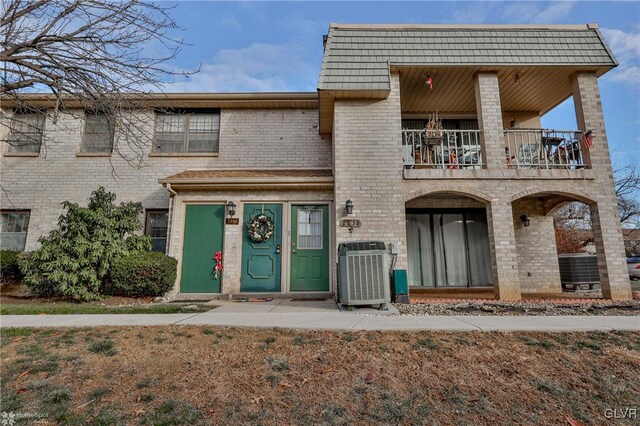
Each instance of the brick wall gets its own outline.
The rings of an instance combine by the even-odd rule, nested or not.
[[[318,111],[313,109],[253,110],[222,110],[221,117],[220,151],[218,157],[150,157],[151,145],[145,141],[142,148],[144,164],[140,167],[133,167],[122,158],[137,158],[130,146],[116,146],[121,154],[108,157],[78,157],[83,129],[82,111],[59,115],[56,125],[48,115],[45,125],[46,144],[39,157],[1,157],[2,198],[0,202],[3,209],[31,209],[31,218],[26,249],[31,250],[37,246],[37,238],[53,229],[62,210],[60,203],[65,200],[84,203],[92,191],[101,185],[116,193],[119,201],[141,201],[145,208],[169,208],[169,193],[156,180],[187,169],[209,168],[331,167],[331,138],[318,136]],[[142,130],[152,136],[154,119],[152,111],[139,112],[136,118]],[[3,152],[8,148],[3,144]]]
[[[361,220],[362,227],[354,230],[352,234],[345,228],[337,227],[336,235],[337,243],[353,240],[381,240],[387,243],[394,242],[401,242],[401,252],[397,261],[397,267],[401,269],[406,268],[406,240],[405,209],[402,190],[401,112],[400,107],[399,76],[393,73],[391,81],[391,90],[388,98],[383,100],[336,100],[335,105],[333,133],[336,218],[336,223],[346,217],[344,206],[347,199],[351,199],[354,205],[353,218]]]
[[[557,293],[562,292],[553,220],[553,215],[547,215],[542,200],[533,198],[520,199],[513,203],[513,218],[518,258],[519,279],[521,291],[525,293]],[[526,228],[519,217],[524,214],[528,216],[530,223]]]

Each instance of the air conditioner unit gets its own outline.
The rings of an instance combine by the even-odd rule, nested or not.
[[[356,305],[380,305],[380,309],[387,309],[387,305],[390,301],[390,291],[389,272],[390,262],[384,242],[369,241],[341,243],[338,247],[338,280],[339,302],[352,311]]]

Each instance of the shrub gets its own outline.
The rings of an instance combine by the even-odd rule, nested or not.
[[[176,280],[177,268],[177,260],[162,253],[156,252],[145,252],[122,257],[113,262],[111,272],[111,280],[107,290],[110,294],[126,296],[159,296],[164,294],[172,289]]]
[[[0,282],[5,283],[20,282],[23,277],[22,273],[20,272],[18,260],[20,255],[23,252],[16,251],[2,250],[0,253]]]
[[[38,239],[42,246],[19,263],[24,276],[24,282],[31,290],[33,294],[40,296],[61,296],[80,301],[99,299],[112,263],[117,258],[131,254],[150,250],[151,245],[148,237],[134,234],[142,228],[139,217],[143,210],[141,203],[128,202],[115,206],[116,195],[106,191],[102,186],[92,193],[87,208],[65,200],[62,204],[67,211],[59,217],[58,228],[45,237]]]

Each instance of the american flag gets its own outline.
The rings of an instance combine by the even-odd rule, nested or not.
[[[591,149],[592,145],[593,135],[591,129],[583,134],[582,141],[582,142],[587,149]]]

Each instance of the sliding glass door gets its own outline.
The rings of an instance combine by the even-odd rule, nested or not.
[[[492,280],[488,232],[485,210],[407,209],[408,278],[409,286],[424,287],[451,287],[492,286]]]

